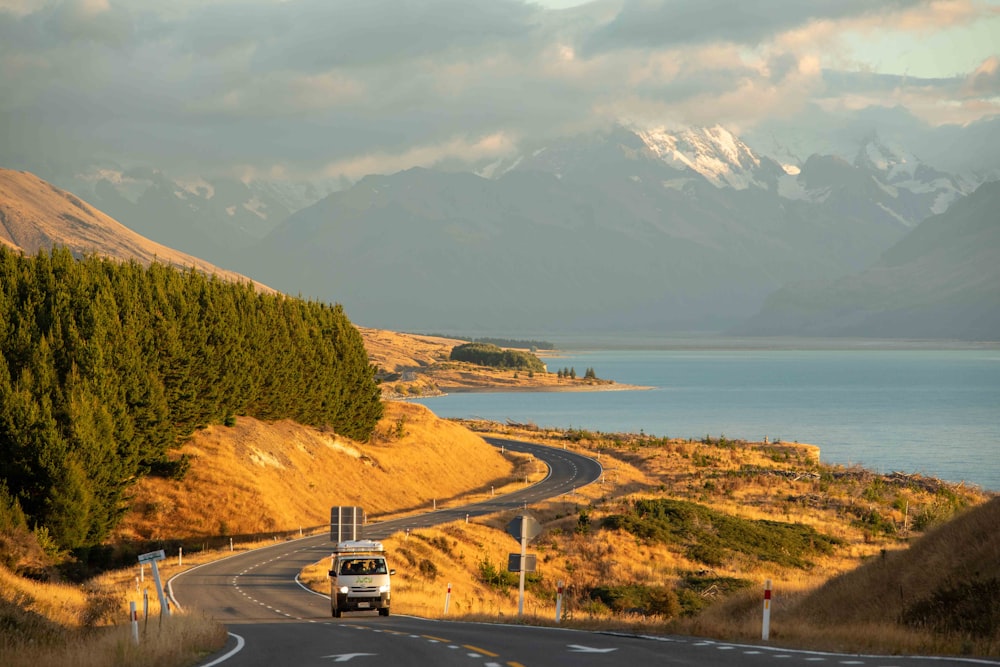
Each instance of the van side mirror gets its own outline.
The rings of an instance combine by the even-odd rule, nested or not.
[[[390,577],[391,575],[396,575],[396,570],[394,569],[390,569],[389,572]]]
[[[335,571],[333,570],[329,570],[328,572],[328,576],[332,578],[335,574]]]

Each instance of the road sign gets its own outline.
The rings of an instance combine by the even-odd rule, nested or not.
[[[508,572],[521,572],[521,554],[517,553],[509,553],[508,558]],[[537,569],[537,554],[526,554],[524,560],[525,567],[524,572],[535,572]]]
[[[539,522],[529,515],[525,515],[514,518],[506,527],[507,532],[518,541],[525,539],[529,541],[534,539],[540,534],[542,527]]]
[[[337,543],[344,541],[355,541],[363,538],[363,527],[365,523],[365,513],[361,507],[353,506],[335,506],[331,508],[330,533],[330,540]]]
[[[143,563],[152,561],[156,561],[165,559],[165,554],[164,550],[157,550],[159,551],[149,552],[138,556],[138,562]]]
[[[161,615],[166,614],[169,618],[170,614],[169,604],[165,596],[161,582],[157,565],[157,561],[165,559],[165,553],[162,549],[154,552],[150,552],[137,556],[140,563],[150,562],[161,609]]]

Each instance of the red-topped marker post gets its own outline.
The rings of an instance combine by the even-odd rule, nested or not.
[[[769,640],[769,633],[771,606],[772,588],[772,584],[771,580],[766,580],[764,593],[763,612],[762,635],[762,640]]]

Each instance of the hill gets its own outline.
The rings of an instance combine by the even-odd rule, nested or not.
[[[974,488],[927,478],[821,464],[817,447],[795,443],[758,443],[724,440],[674,440],[641,435],[544,430],[469,420],[467,428],[571,448],[599,458],[606,472],[603,481],[529,508],[544,530],[530,548],[538,557],[538,571],[528,577],[526,608],[531,623],[552,623],[556,582],[565,582],[562,623],[572,627],[625,629],[646,634],[699,634],[729,641],[751,642],[760,638],[760,597],[765,579],[773,579],[776,599],[771,642],[784,645],[856,651],[992,654],[1000,637],[999,620],[987,620],[988,632],[971,640],[953,626],[932,628],[902,621],[885,597],[899,596],[895,576],[868,588],[862,583],[825,604],[838,615],[800,621],[799,600],[821,600],[829,585],[888,562],[901,576],[909,606],[938,590],[987,591],[996,570],[996,535],[990,530],[998,501]],[[517,577],[505,571],[506,557],[516,546],[504,529],[514,511],[393,537],[386,541],[399,562],[393,603],[400,612],[441,617],[443,573],[453,585],[449,618],[489,621],[511,617],[517,609]],[[306,569],[302,577],[319,592],[327,589],[325,561]],[[958,618],[958,609],[948,607],[941,616]],[[936,543],[932,558],[924,545]]]
[[[887,624],[895,622],[918,631],[964,635],[973,640],[1000,640],[1000,536],[996,528],[1000,523],[1000,498],[996,498],[962,514],[918,539],[906,551],[887,551],[872,559],[863,566],[833,579],[792,606],[787,612],[788,618],[800,618],[815,626],[834,625],[842,627],[860,623]],[[1000,652],[1000,644],[994,643],[995,650]]]
[[[863,271],[829,282],[816,282],[786,286],[769,297],[758,315],[734,330],[737,335],[864,336],[887,338],[945,338],[969,340],[1000,340],[1000,214],[1000,181],[981,185],[973,194],[955,204],[944,213],[929,218],[884,253],[878,261]]]
[[[372,516],[425,510],[435,501],[448,502],[510,482],[516,465],[467,429],[438,418],[421,405],[390,401],[371,441],[363,443],[288,421],[269,423],[240,416],[232,426],[213,425],[197,432],[179,451],[192,459],[190,470],[182,480],[147,478],[137,484],[129,512],[113,538],[117,540],[182,540],[197,543],[207,538],[234,537],[241,539],[327,525],[331,505],[361,505]]]
[[[56,247],[66,247],[77,257],[91,254],[121,260],[134,260],[146,265],[154,261],[182,268],[194,268],[205,273],[236,282],[249,282],[247,277],[222,269],[194,256],[177,251],[147,239],[75,196],[50,184],[31,173],[0,169],[0,241],[11,248],[21,250],[29,255]],[[258,288],[265,289],[263,285],[256,283]]]

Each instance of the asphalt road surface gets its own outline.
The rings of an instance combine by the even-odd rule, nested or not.
[[[169,586],[172,598],[183,608],[199,609],[226,625],[230,635],[226,649],[202,662],[202,667],[237,667],[314,666],[347,663],[354,667],[380,666],[545,667],[558,666],[605,667],[625,665],[753,666],[856,665],[872,667],[899,667],[986,664],[1000,665],[996,662],[845,655],[794,651],[681,637],[642,637],[551,628],[429,620],[396,614],[381,618],[376,612],[345,613],[341,619],[331,618],[329,598],[306,589],[295,580],[300,569],[330,555],[331,543],[326,534],[273,545],[202,565],[175,576]],[[602,471],[598,461],[567,451],[523,442],[490,438],[492,445],[531,453],[548,464],[551,473],[541,482],[517,492],[484,502],[366,526],[365,538],[379,539],[408,528],[421,528],[474,516],[529,507],[533,502],[571,492],[600,478]]]

